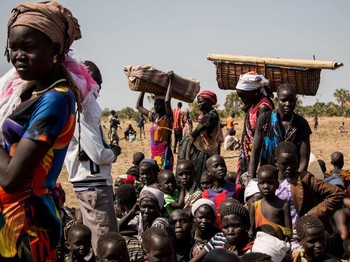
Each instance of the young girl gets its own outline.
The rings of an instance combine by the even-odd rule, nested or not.
[[[321,220],[314,216],[310,215],[307,215],[302,217],[297,221],[295,226],[299,240],[300,239],[303,249],[298,252],[295,256],[293,260],[295,262],[305,262],[324,261],[327,259],[333,258],[332,256],[325,253],[326,244],[325,233],[325,229],[323,224]],[[334,261],[340,261],[339,259]]]
[[[145,186],[153,187],[158,188],[157,180],[157,176],[160,170],[159,171],[159,167],[155,160],[151,159],[143,159],[140,164],[139,166],[139,170],[140,182]]]
[[[278,170],[274,166],[270,165],[263,165],[258,171],[258,186],[259,190],[263,196],[262,200],[255,201],[253,205],[250,206],[250,221],[251,225],[250,232],[251,235],[255,235],[255,228],[263,224],[268,224],[274,227],[279,239],[284,240],[292,237],[292,232],[291,230],[292,226],[290,213],[290,209],[288,203],[282,200],[275,196],[275,192],[278,187]]]
[[[203,198],[196,201],[191,208],[191,212],[194,220],[194,224],[193,237],[195,242],[192,248],[190,256],[192,258],[199,254],[199,253],[203,248],[206,243],[218,232],[218,228],[215,225],[216,213],[216,209],[215,204],[211,201]]]
[[[176,180],[174,175],[172,171],[168,170],[165,170],[160,172],[158,176],[159,188],[164,194],[165,208],[170,216],[173,211],[173,210],[184,207],[185,188],[182,185],[180,191],[176,188]]]
[[[86,226],[82,224],[74,224],[70,229],[68,233],[68,240],[70,251],[70,257],[69,261],[76,262],[84,262],[88,261],[91,262],[95,261],[95,257],[92,250],[92,242],[91,244],[92,235],[91,230]]]

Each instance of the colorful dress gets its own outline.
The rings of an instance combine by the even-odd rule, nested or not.
[[[241,144],[241,148],[239,157],[237,165],[237,182],[242,174],[248,170],[248,167],[252,149],[252,145],[255,132],[256,123],[258,116],[259,109],[263,106],[266,106],[272,110],[274,107],[271,101],[268,97],[263,97],[256,105],[252,106],[246,114],[244,122],[244,128],[242,134]]]
[[[62,225],[59,213],[52,198],[52,191],[62,167],[68,145],[72,137],[75,126],[75,99],[68,87],[58,87],[48,91],[37,97],[27,100],[19,105],[13,113],[4,121],[3,132],[7,152],[12,157],[21,138],[25,138],[48,143],[51,147],[33,172],[22,180],[22,188],[15,193],[6,193],[0,186],[0,257],[11,258],[21,255],[22,258],[31,257],[36,261],[55,261],[56,250],[62,230]]]
[[[174,160],[173,155],[171,148],[172,120],[166,115],[161,117],[157,114],[151,112],[150,119],[152,123],[150,130],[151,145],[150,146],[152,158],[156,161],[159,166],[160,170],[173,170],[173,164]]]

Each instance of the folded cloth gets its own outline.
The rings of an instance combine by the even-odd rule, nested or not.
[[[165,95],[169,82],[169,77],[167,72],[161,71],[155,68],[151,65],[130,65],[124,68],[124,72],[128,78],[129,81],[133,82],[137,80],[137,78],[147,81],[147,82],[155,84],[164,88],[164,90],[160,90],[156,95]],[[200,85],[199,81],[193,78],[185,78],[178,75],[174,74],[172,82],[173,97],[182,100],[187,100],[194,101],[195,98],[200,89]],[[187,99],[180,99],[185,98]]]

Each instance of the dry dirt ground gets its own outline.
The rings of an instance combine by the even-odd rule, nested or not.
[[[338,128],[340,124],[344,121],[346,130],[350,129],[350,119],[339,117],[319,117],[319,126],[317,131],[313,130],[313,118],[307,118],[308,121],[313,131],[311,138],[311,151],[317,158],[325,161],[328,169],[332,168],[330,161],[330,155],[335,151],[340,151],[344,153],[345,163],[344,169],[350,169],[350,132],[339,133]],[[136,141],[130,143],[130,142],[123,140],[120,141],[120,145],[122,149],[122,153],[112,167],[112,174],[113,178],[125,173],[128,168],[132,166],[132,154],[138,151],[144,152],[146,158],[150,158],[149,145],[149,136],[148,132],[150,123],[146,123],[145,129],[146,131],[146,138],[139,139],[139,134],[138,132]],[[67,174],[64,166],[58,180],[63,186],[66,192],[67,198],[66,205],[71,207],[73,206],[77,207],[77,201],[71,185],[68,181]],[[235,151],[226,151],[222,149],[222,155],[225,159],[229,171],[236,171],[237,156],[239,152]],[[237,132],[236,136],[240,139],[243,123],[243,118],[238,118],[236,122],[240,123],[236,127]],[[137,126],[135,122],[127,120],[122,120],[122,128],[125,128],[130,122],[136,130]],[[123,137],[123,129],[119,129],[118,133],[121,138]],[[107,127],[109,126],[106,119],[103,119],[103,124]]]

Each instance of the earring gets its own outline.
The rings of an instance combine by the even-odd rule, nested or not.
[[[54,55],[53,58],[53,63],[57,63],[57,55]]]

